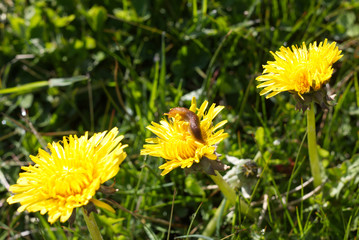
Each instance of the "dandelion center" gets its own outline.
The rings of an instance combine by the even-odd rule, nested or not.
[[[83,190],[87,188],[89,184],[92,180],[92,178],[84,168],[69,168],[71,169],[64,168],[63,170],[56,173],[55,175],[51,176],[47,183],[48,187],[45,189],[49,191],[49,195],[53,196],[57,196],[66,197],[72,195],[81,194]]]
[[[302,94],[306,93],[310,91],[309,76],[308,72],[305,68],[301,68],[294,72],[293,71],[294,86],[294,90],[300,94]]]

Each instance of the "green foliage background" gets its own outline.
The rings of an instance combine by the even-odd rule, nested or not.
[[[246,218],[234,209],[234,218],[222,217],[212,238],[250,239],[358,239],[359,173],[358,141],[359,89],[357,75],[359,63],[359,1],[254,0],[194,1],[169,0],[104,1],[6,0],[0,3],[0,110],[1,114],[0,135],[0,239],[16,238],[33,239],[87,239],[89,235],[80,210],[74,225],[60,224],[48,225],[45,215],[16,212],[18,205],[9,206],[5,199],[10,196],[7,186],[15,183],[21,166],[32,163],[28,155],[36,155],[38,149],[48,142],[60,140],[62,135],[99,132],[117,126],[125,136],[124,143],[130,144],[126,151],[128,155],[115,180],[116,194],[110,196],[98,194],[98,198],[110,198],[138,216],[118,209],[116,214],[101,212],[97,219],[105,239],[167,239],[169,220],[172,220],[169,239],[185,235],[191,223],[190,235],[201,234],[222,199],[220,192],[203,188],[214,183],[204,174],[185,175],[180,168],[161,178],[158,167],[164,160],[139,155],[145,138],[152,134],[144,128],[152,121],[159,121],[170,108],[178,106],[189,107],[191,96],[226,106],[218,118],[230,121],[225,127],[230,136],[217,149],[227,165],[226,155],[251,159],[259,155],[257,162],[262,172],[251,198],[253,202],[284,193],[288,202],[297,200],[314,190],[312,184],[295,193],[285,194],[310,178],[306,141],[306,116],[295,110],[295,103],[288,93],[281,94],[269,100],[259,96],[254,78],[262,72],[262,65],[273,58],[268,51],[276,51],[281,46],[327,40],[337,42],[344,55],[334,66],[336,70],[330,82],[331,93],[336,95],[336,104],[327,111],[317,110],[318,147],[328,180],[322,190],[324,199],[320,201],[314,196],[283,209],[279,200],[271,200],[263,220]],[[259,216],[263,206],[259,204],[253,207]],[[173,202],[174,188],[177,193]],[[175,207],[171,216],[172,203]]]

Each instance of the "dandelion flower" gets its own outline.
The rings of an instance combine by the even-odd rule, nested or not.
[[[282,92],[289,91],[293,96],[297,103],[296,108],[302,110],[303,112],[307,110],[307,119],[308,149],[311,171],[314,178],[314,186],[317,187],[322,183],[321,176],[321,169],[317,149],[315,125],[314,103],[318,103],[323,108],[327,108],[334,99],[328,95],[326,85],[329,81],[333,73],[332,65],[342,57],[341,52],[334,41],[329,45],[326,38],[324,42],[320,42],[318,46],[316,42],[309,44],[308,50],[304,41],[302,47],[292,46],[291,48],[282,47],[274,53],[270,52],[274,57],[275,61],[269,61],[263,66],[264,70],[262,75],[255,79],[261,82],[256,88],[264,88],[260,93],[260,95],[268,94],[266,98],[272,97]]]
[[[260,95],[268,94],[265,98],[270,98],[282,92],[288,91],[295,94],[304,101],[303,95],[320,90],[322,86],[328,83],[333,73],[332,65],[342,57],[341,52],[334,41],[329,45],[326,38],[324,42],[309,44],[308,50],[304,42],[300,48],[296,46],[288,47],[282,47],[274,53],[270,52],[274,57],[275,61],[268,61],[267,64],[263,66],[264,70],[262,75],[256,78],[256,80],[262,82],[256,88],[264,88],[260,93]]]
[[[144,149],[141,151],[141,155],[149,155],[164,158],[167,162],[158,167],[164,171],[160,174],[163,176],[178,167],[184,168],[188,169],[196,165],[198,169],[214,174],[214,169],[217,170],[216,167],[221,168],[217,165],[216,145],[228,136],[223,129],[219,130],[228,121],[224,120],[213,126],[213,120],[224,107],[212,104],[206,113],[205,111],[208,105],[207,100],[202,104],[198,110],[195,98],[192,98],[192,103],[189,109],[183,108],[173,108],[168,114],[169,120],[164,119],[160,121],[160,124],[153,122],[146,128],[158,136],[155,138],[150,138],[146,139],[147,144],[144,145]],[[209,162],[209,166],[199,166],[201,162]]]
[[[93,198],[96,192],[104,182],[115,176],[119,170],[119,166],[125,158],[127,154],[122,150],[127,146],[120,143],[124,136],[118,136],[118,129],[114,128],[108,132],[106,131],[92,135],[88,140],[88,132],[79,138],[76,136],[63,137],[62,143],[58,142],[49,143],[47,146],[51,154],[40,148],[37,156],[30,156],[35,165],[21,168],[24,172],[20,173],[16,184],[10,186],[10,191],[15,194],[7,199],[8,204],[20,203],[19,212],[26,210],[30,212],[35,212],[40,211],[41,215],[48,213],[48,221],[53,224],[58,218],[62,222],[67,221],[75,208],[86,205],[91,202],[100,207],[111,207],[104,203]]]

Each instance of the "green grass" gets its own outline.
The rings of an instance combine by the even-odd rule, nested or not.
[[[200,103],[204,100],[226,106],[217,119],[228,119],[225,129],[230,135],[218,148],[222,161],[229,165],[225,155],[254,160],[262,170],[260,178],[256,179],[249,204],[272,198],[265,209],[261,202],[252,206],[258,217],[251,219],[241,214],[237,205],[228,218],[226,210],[216,223],[213,239],[301,239],[359,239],[358,215],[359,143],[359,91],[357,74],[359,63],[359,1],[245,1],[164,1],[158,0],[124,1],[96,1],[8,0],[0,3],[0,109],[1,115],[0,138],[0,239],[14,238],[24,234],[23,239],[88,239],[89,234],[79,208],[75,224],[49,224],[46,217],[36,213],[17,213],[18,204],[9,206],[5,200],[11,195],[6,188],[17,181],[20,166],[32,163],[28,155],[36,155],[38,148],[50,141],[59,141],[63,135],[99,132],[117,126],[125,138],[127,157],[115,179],[116,194],[96,196],[113,200],[116,214],[104,212],[96,216],[104,239],[175,239],[193,239],[201,234],[223,200],[221,193],[206,187],[214,184],[208,176],[199,173],[186,176],[182,169],[177,169],[164,177],[159,175],[163,159],[138,155],[146,138],[152,135],[145,127],[152,121],[159,121],[170,108],[178,106],[189,107],[191,95],[195,95]],[[272,58],[269,51],[276,51],[281,46],[299,45],[303,42],[321,41],[325,39],[337,42],[344,55],[334,66],[335,71],[329,85],[337,103],[327,111],[317,110],[316,117],[319,152],[328,179],[322,190],[322,200],[318,200],[314,194],[302,201],[297,201],[313,191],[313,183],[294,192],[289,192],[311,178],[306,137],[306,115],[295,110],[295,103],[287,92],[267,100],[259,96],[255,79],[262,71],[262,65]],[[276,199],[282,193],[284,198]]]

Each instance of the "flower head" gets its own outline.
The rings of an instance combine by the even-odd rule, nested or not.
[[[96,192],[104,182],[115,176],[119,170],[119,166],[125,158],[127,154],[122,150],[127,146],[120,143],[124,136],[118,136],[118,131],[116,127],[111,130],[95,134],[88,140],[88,132],[79,138],[76,136],[63,137],[62,143],[58,142],[49,143],[47,146],[51,154],[40,148],[37,156],[30,156],[35,165],[21,168],[25,171],[20,174],[16,184],[12,185],[9,190],[15,194],[6,200],[11,204],[19,202],[21,205],[18,209],[19,212],[26,210],[30,212],[35,212],[40,211],[41,214],[49,213],[48,221],[53,224],[59,217],[61,222],[67,221],[75,208],[82,206],[87,205],[90,201],[96,205],[105,206],[101,202],[93,198]]]
[[[141,151],[141,155],[149,155],[159,157],[166,159],[166,163],[160,166],[159,169],[164,169],[161,175],[165,175],[177,167],[185,168],[189,168],[195,163],[199,163],[208,159],[211,162],[215,162],[218,158],[215,152],[217,144],[229,135],[222,130],[218,130],[228,121],[224,120],[213,126],[213,120],[224,107],[212,104],[206,113],[205,111],[208,105],[207,100],[197,110],[196,100],[194,97],[192,103],[189,109],[183,108],[174,108],[167,114],[170,120],[163,119],[160,124],[153,122],[147,128],[158,136],[155,138],[150,138],[146,139],[147,144],[144,145],[144,149]]]
[[[324,84],[328,83],[332,75],[333,71],[332,65],[342,57],[341,52],[337,47],[335,42],[328,44],[326,38],[324,42],[309,44],[309,48],[307,48],[303,41],[302,47],[292,46],[292,48],[286,47],[281,47],[279,51],[271,52],[275,59],[275,61],[268,61],[264,68],[263,74],[255,79],[258,81],[263,82],[256,87],[259,88],[264,88],[260,93],[261,96],[269,93],[265,98],[269,98],[274,96],[281,92],[288,91],[297,94],[300,98],[304,100],[303,95],[321,89]]]

